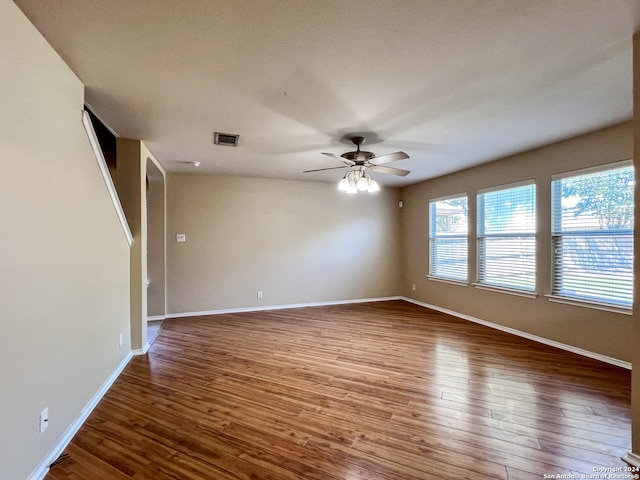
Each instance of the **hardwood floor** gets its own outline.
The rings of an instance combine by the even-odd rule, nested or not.
[[[185,318],[167,321],[147,356],[134,357],[65,451],[70,457],[51,469],[45,480],[140,479],[158,480],[295,479],[393,480],[404,479],[540,479],[546,474],[592,474],[599,467],[626,467],[620,457],[630,449],[630,372],[621,369],[400,301],[382,302]]]

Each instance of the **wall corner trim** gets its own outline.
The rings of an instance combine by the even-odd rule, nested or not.
[[[145,355],[148,351],[151,345],[151,344],[147,342],[144,347],[145,348],[140,349],[132,350],[131,354],[133,355],[131,356],[136,356]]]
[[[49,471],[49,466],[59,457],[89,416],[132,358],[131,351],[109,376],[94,395],[58,441],[43,460],[29,477],[28,480],[42,480]]]
[[[594,359],[613,365],[630,370],[632,366],[630,362],[627,362],[569,345],[558,342],[511,328],[497,324],[474,317],[413,299],[406,297],[402,297],[402,300],[421,306],[457,317],[458,318],[473,322],[511,334],[540,343]]]

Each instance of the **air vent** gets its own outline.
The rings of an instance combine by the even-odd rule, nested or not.
[[[222,133],[218,132],[214,132],[214,144],[218,145],[227,146],[237,147],[239,138],[239,135]]]

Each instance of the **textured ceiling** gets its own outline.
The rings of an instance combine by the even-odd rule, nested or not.
[[[381,184],[395,186],[411,184],[613,124],[632,118],[632,35],[640,24],[640,2],[629,0],[343,0],[55,0],[15,0],[17,4],[84,83],[87,103],[119,136],[142,139],[167,170],[337,182],[342,173],[338,170],[303,175],[301,171],[340,165],[319,152],[342,153],[351,149],[345,137],[352,133],[366,134],[367,149],[381,155],[403,149],[411,158],[392,165],[413,172],[404,178],[372,173]],[[213,131],[240,134],[239,148],[213,146]],[[179,162],[201,161],[198,169]]]

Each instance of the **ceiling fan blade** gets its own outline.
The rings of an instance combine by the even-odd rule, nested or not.
[[[375,171],[381,173],[389,174],[399,176],[404,176],[408,175],[411,171],[396,168],[378,165],[372,165],[369,170]]]
[[[343,169],[348,167],[346,166],[340,166],[338,167],[334,167],[317,169],[304,171],[301,173],[309,173],[322,171],[338,169]]]
[[[369,162],[376,164],[381,164],[410,158],[405,152],[399,151],[396,152],[372,158]]]
[[[325,152],[321,152],[321,154],[322,154],[343,162],[347,165],[355,165],[355,162],[351,160],[346,159],[340,156],[336,155],[332,153]]]

